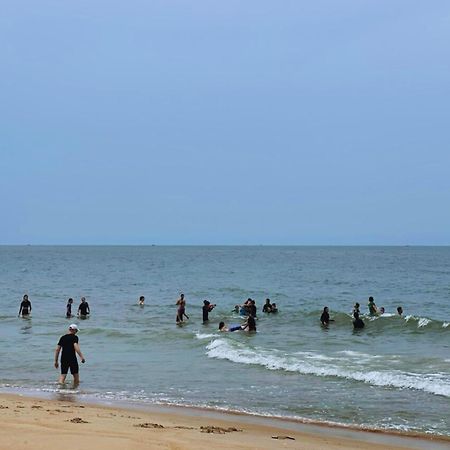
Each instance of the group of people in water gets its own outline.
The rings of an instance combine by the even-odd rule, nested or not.
[[[253,299],[249,298],[241,305],[236,305],[233,311],[247,318],[243,325],[227,327],[224,322],[219,322],[219,331],[235,331],[239,330],[252,331],[256,331],[256,320],[257,310],[256,303]],[[184,294],[180,293],[180,297],[176,302],[177,309],[176,318],[176,323],[181,326],[184,322],[184,319],[190,319],[186,312],[186,302]],[[360,305],[357,301],[353,308],[352,314],[353,318],[353,325],[355,329],[364,328],[365,324],[361,318]],[[20,305],[18,316],[26,317],[30,315],[32,310],[32,306],[27,294],[25,294]],[[88,317],[90,313],[90,307],[85,297],[81,297],[79,306],[77,312],[77,316],[82,319]],[[368,311],[370,316],[379,316],[385,314],[385,308],[381,307],[378,309],[372,296],[370,296],[368,302]],[[202,316],[204,325],[209,321],[209,313],[217,306],[204,299],[202,309]],[[267,298],[262,308],[262,312],[268,314],[278,313],[278,309],[276,303],[271,303],[271,299]],[[326,305],[319,320],[324,327],[335,321],[330,318],[329,309]],[[69,297],[66,307],[66,318],[73,318],[72,311],[73,299]],[[138,303],[142,307],[145,303],[145,297],[140,295]],[[401,306],[397,306],[397,314],[402,317],[403,311]]]
[[[360,305],[357,301],[353,308],[352,314],[353,318],[353,327],[356,329],[361,329],[365,327],[365,323],[360,316]],[[370,296],[368,302],[368,310],[370,316],[382,316],[385,312],[385,308],[380,306],[379,310],[376,305],[372,296]],[[329,309],[326,305],[319,320],[323,326],[328,327],[329,323],[335,321],[331,318],[330,320]],[[403,314],[403,309],[400,305],[397,308],[397,314],[402,317]]]
[[[236,305],[233,311],[238,313],[242,316],[246,316],[246,321],[241,325],[227,327],[222,320],[219,324],[219,331],[223,332],[228,331],[232,332],[240,330],[241,331],[256,332],[256,315],[257,311],[256,306],[256,302],[249,297],[242,305]],[[184,294],[182,293],[176,303],[177,308],[176,319],[176,324],[181,326],[184,322],[184,318],[189,319],[189,317],[186,313],[186,302]],[[206,299],[203,301],[202,312],[203,325],[209,322],[209,313],[217,306]],[[277,312],[276,304],[271,305],[269,299],[267,299],[265,307],[263,308],[263,312]],[[140,300],[139,304],[143,304]]]
[[[18,316],[27,317],[31,314],[32,308],[31,302],[29,299],[27,294],[25,294],[20,305]],[[90,313],[90,308],[88,303],[85,297],[81,297],[80,304],[77,312],[77,316],[81,318],[86,318]],[[72,312],[73,299],[69,297],[66,307],[66,318],[70,318],[73,317]]]
[[[60,383],[64,383],[66,377],[69,370],[73,376],[76,385],[79,381],[79,369],[76,355],[78,354],[83,364],[85,359],[79,346],[77,334],[80,328],[75,324],[70,324],[67,333],[59,339],[55,352],[55,359],[54,364],[55,368],[61,367]],[[257,311],[256,302],[249,297],[242,305],[236,305],[233,311],[241,316],[245,316],[245,320],[242,324],[227,326],[222,320],[219,324],[219,332],[233,332],[237,331],[256,332],[256,325]],[[189,317],[186,313],[186,302],[184,294],[180,294],[179,298],[176,302],[177,309],[176,318],[177,325],[182,325]],[[364,328],[365,324],[360,315],[360,303],[355,303],[353,310],[353,328],[358,329]],[[28,295],[24,294],[20,305],[19,316],[26,317],[30,315],[32,308]],[[81,319],[89,317],[90,307],[85,297],[81,297],[77,312],[77,316]],[[203,324],[209,323],[209,313],[217,306],[204,299],[202,309]],[[386,310],[382,307],[378,309],[374,301],[373,297],[369,297],[368,306],[369,316],[383,315]],[[261,311],[266,314],[274,314],[278,312],[277,305],[267,298]],[[327,327],[333,320],[330,316],[328,307],[324,307],[320,320],[323,326]],[[69,297],[66,307],[66,318],[73,318],[72,311],[73,299]],[[144,306],[146,297],[140,296],[138,304]],[[400,305],[397,309],[398,315],[402,316],[403,310]],[[60,353],[61,358],[59,363]]]

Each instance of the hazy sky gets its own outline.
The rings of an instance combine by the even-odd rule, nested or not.
[[[402,0],[218,1],[124,0],[2,0],[0,10],[0,243],[62,244],[450,244],[450,2]]]

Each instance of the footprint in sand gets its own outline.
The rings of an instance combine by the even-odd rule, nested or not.
[[[147,428],[154,428],[159,429],[164,428],[164,426],[159,424],[153,423],[141,423],[143,424],[138,424],[134,425],[134,427]]]
[[[230,432],[243,432],[241,431],[243,430],[232,427],[226,428],[214,426],[201,426],[200,428],[200,432],[205,433],[211,433],[224,434]]]
[[[75,423],[88,423],[90,422],[86,421],[79,417],[74,417],[76,418],[73,418],[69,420],[68,421],[68,422]]]

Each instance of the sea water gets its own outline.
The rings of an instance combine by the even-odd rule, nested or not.
[[[450,247],[259,247],[61,246],[2,246],[0,250],[0,387],[4,390],[14,389],[25,392],[71,392],[79,398],[95,397],[100,400],[185,405],[382,429],[413,431],[450,436]],[[81,384],[75,389],[59,387],[56,382],[59,373],[53,366],[55,345],[72,321],[78,323],[80,344],[87,361],[80,366]],[[233,311],[234,305],[243,303],[250,296],[258,306],[257,333],[218,333],[218,323],[223,320],[230,325],[242,323],[243,318]],[[65,319],[67,298],[73,297],[75,313],[81,296],[86,296],[92,313],[87,320]],[[188,320],[182,327],[175,324],[176,301],[182,291],[185,295]],[[356,300],[360,303],[366,328],[353,331],[351,312]],[[31,319],[17,318],[21,298],[27,292],[33,307]],[[382,317],[367,316],[367,298],[373,296],[378,307],[384,306],[386,312]],[[202,306],[204,298],[216,304],[207,325],[202,324]],[[266,297],[279,306],[279,314],[263,314],[261,310]],[[327,329],[321,326],[319,319],[324,306],[329,306],[332,322]],[[145,307],[137,306],[139,295],[146,296]],[[396,306],[403,306],[403,318],[396,314]]]

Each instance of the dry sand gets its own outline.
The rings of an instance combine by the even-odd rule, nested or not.
[[[209,413],[196,414],[194,410],[168,412],[164,409],[154,412],[78,403],[65,400],[48,400],[5,394],[0,394],[0,449],[66,450],[96,449],[100,450],[181,449],[336,449],[363,449],[372,450],[410,448],[450,448],[450,441],[436,441],[388,436],[383,433],[366,433],[355,431],[345,431],[349,436],[342,436],[342,430],[326,427],[310,427],[315,431],[296,429],[291,422],[284,428],[281,421],[259,420],[249,420],[240,415]]]

